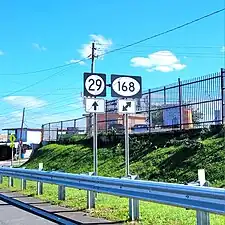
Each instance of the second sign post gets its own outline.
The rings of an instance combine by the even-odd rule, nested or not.
[[[111,87],[111,96],[119,98],[118,101],[118,113],[124,115],[125,141],[125,159],[126,169],[125,175],[126,177],[130,176],[129,165],[129,114],[136,114],[136,102],[133,100],[136,98],[140,98],[142,95],[142,81],[140,76],[113,75],[111,75],[111,85],[106,85],[106,78],[106,74],[96,73],[84,73],[84,87],[85,107],[85,111],[88,113],[93,114],[93,147],[94,169],[94,174],[97,175],[98,171],[97,141],[97,131],[98,133],[97,124],[97,113],[105,113],[105,100],[97,97],[106,97],[106,86],[109,86]]]

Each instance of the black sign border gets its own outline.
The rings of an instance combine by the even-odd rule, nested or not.
[[[106,74],[100,73],[95,73],[85,72],[83,78],[84,78],[83,81],[83,91],[84,97],[106,97]],[[86,79],[90,76],[92,75],[97,75],[99,76],[103,79],[105,87],[104,88],[103,92],[101,94],[97,95],[93,95],[89,93],[85,86]]]
[[[141,98],[142,96],[142,77],[140,76],[123,75],[121,75],[111,74],[111,97],[129,98],[135,99],[136,98]],[[136,94],[132,96],[126,96],[120,95],[113,90],[113,85],[112,85],[114,80],[118,78],[120,78],[121,77],[127,77],[135,79],[140,85],[140,91]]]

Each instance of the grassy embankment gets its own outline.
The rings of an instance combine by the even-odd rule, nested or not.
[[[206,171],[206,177],[212,186],[221,187],[225,187],[225,152],[224,150],[225,144],[223,136],[223,130],[217,133],[209,131],[204,131],[199,134],[171,135],[144,137],[135,137],[131,139],[131,173],[139,175],[141,179],[182,183],[197,180],[197,170],[203,167]],[[26,168],[37,168],[39,162],[44,162],[44,170],[63,170],[67,172],[80,173],[92,171],[92,151],[90,141],[86,139],[81,140],[77,140],[77,136],[63,141],[64,144],[52,144],[41,148],[27,164]],[[146,202],[141,202],[140,208],[141,220],[140,224],[168,224],[186,225],[195,224],[195,211],[189,210]],[[99,151],[99,175],[108,176],[120,177],[124,175],[124,159],[123,142],[119,143],[119,140],[112,140],[107,143],[101,144]],[[104,217],[110,220],[127,221],[128,203],[127,199],[99,194],[97,201],[97,208],[90,212],[93,216]],[[67,188],[67,197],[66,201],[57,201],[57,186],[45,184],[44,194],[41,198],[57,204],[71,207],[75,209],[85,210],[86,202],[86,196],[85,192]],[[218,225],[225,224],[225,216],[211,215],[211,224]],[[29,182],[27,193],[34,194],[36,189],[34,182]],[[19,182],[16,182],[16,190],[19,186]],[[2,185],[5,186],[6,182]]]

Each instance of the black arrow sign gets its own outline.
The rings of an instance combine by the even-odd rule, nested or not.
[[[128,107],[131,107],[131,102],[126,102],[126,104],[127,105],[123,106],[123,111],[127,111]]]
[[[95,111],[97,110],[97,107],[98,105],[96,101],[92,104],[92,108],[93,106]]]

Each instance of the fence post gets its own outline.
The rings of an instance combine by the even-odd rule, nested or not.
[[[43,193],[43,183],[38,181],[37,184],[37,195],[42,195]],[[38,170],[41,171],[43,170],[43,163],[39,163],[39,167]]]
[[[197,221],[197,225],[210,225],[210,222],[209,213],[204,211],[197,211],[196,213]],[[200,183],[200,186],[204,186],[206,185],[205,174],[205,170],[203,169],[199,169],[198,172],[198,179]]]
[[[95,192],[91,191],[87,191],[87,209],[89,209],[89,210],[93,208],[95,208]],[[88,174],[89,176],[93,176],[94,174],[94,172],[89,172]]]
[[[13,187],[14,186],[14,182],[13,177],[8,177],[8,187]],[[13,168],[11,165],[10,168]]]
[[[76,128],[76,119],[74,119],[74,128]]]
[[[26,190],[26,180],[25,179],[21,179],[21,190]],[[25,167],[22,168],[25,169]]]
[[[149,134],[151,131],[151,125],[152,127],[151,118],[151,89],[148,90],[148,96],[149,98],[148,103],[149,101],[148,106],[148,110],[149,124]]]
[[[51,124],[49,122],[49,143],[51,139],[50,131],[50,128]]]
[[[132,221],[138,221],[139,219],[139,201],[138,199],[130,198],[129,199],[129,219]],[[139,178],[138,177],[137,175],[133,175],[133,177],[131,174],[130,179],[134,180]]]
[[[105,130],[107,134],[108,132],[108,102],[106,99],[105,108],[106,106],[105,111]]]
[[[62,137],[63,127],[63,121],[61,121],[61,136],[59,137]]]
[[[180,121],[179,120],[180,126],[180,130],[182,130],[182,94],[181,83],[180,78],[178,78],[178,82],[179,94],[179,107]]]
[[[223,121],[224,115],[224,81],[225,69],[221,68],[221,97],[222,105],[221,103],[222,106],[221,111],[222,117],[221,115],[222,119],[222,124],[224,124],[224,119]]]

